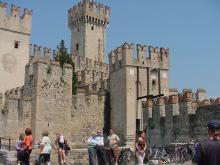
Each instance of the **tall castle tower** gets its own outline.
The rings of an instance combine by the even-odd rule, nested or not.
[[[112,128],[117,128],[117,131],[122,140],[122,142],[130,146],[134,146],[136,130],[145,130],[144,119],[144,111],[142,101],[145,101],[137,98],[142,96],[164,94],[165,96],[169,96],[168,76],[169,70],[169,48],[161,48],[144,45],[137,44],[135,48],[133,44],[124,43],[123,45],[117,48],[109,54],[109,79],[111,107],[110,124]]]
[[[71,31],[71,53],[78,56],[85,57],[92,59],[99,62],[104,62],[105,60],[105,39],[106,29],[109,22],[110,8],[99,3],[97,4],[93,1],[87,0],[83,0],[76,5],[69,9],[68,14],[68,25]]]
[[[7,4],[3,2],[0,2],[0,85],[0,92],[4,92],[6,90],[20,86],[24,85],[25,66],[28,62],[29,58],[29,42],[31,31],[32,11],[28,10],[29,9],[25,9],[21,16],[20,7],[18,7],[11,5],[10,15],[7,15],[6,12]]]

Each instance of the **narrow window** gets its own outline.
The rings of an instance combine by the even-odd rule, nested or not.
[[[152,90],[154,91],[156,88],[156,80],[152,80]]]
[[[19,47],[19,41],[15,41],[14,44],[14,48],[18,49]]]
[[[139,132],[140,130],[140,119],[136,119],[136,131]]]
[[[79,44],[77,42],[76,47],[76,51],[80,50],[79,49]]]

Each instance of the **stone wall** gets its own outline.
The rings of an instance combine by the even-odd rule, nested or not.
[[[172,111],[174,110],[171,104],[166,105],[165,108],[166,113],[165,116],[161,116],[160,109],[158,105],[153,107],[153,112],[152,117],[149,117],[147,109],[145,109],[145,127],[148,137],[150,145],[157,144],[161,144],[173,142],[177,141],[181,142],[185,142],[193,140],[199,140],[203,139],[207,137],[207,122],[212,119],[220,119],[220,104],[213,104],[202,106],[197,107],[195,113],[189,113],[189,108],[187,108],[187,103],[181,103],[179,106],[179,115],[173,115]]]
[[[91,134],[92,131],[103,130],[104,128],[104,110],[106,105],[105,104],[105,92],[88,91],[82,90],[78,90],[77,95],[73,97],[73,106],[71,110],[71,117],[72,123],[71,128],[72,126],[71,135],[71,140],[73,144],[77,146],[80,145],[85,145],[88,138]]]
[[[19,135],[25,128],[30,126],[31,122],[31,99],[23,96],[23,88],[16,88],[18,89],[13,89],[5,93],[5,101],[4,105],[0,111],[0,123],[1,127],[0,128],[0,133],[1,137],[5,137],[13,139],[17,139]]]
[[[73,96],[72,93],[72,67],[69,65],[65,65],[63,72],[58,62],[51,61],[47,58],[40,56],[34,56],[30,62],[26,67],[25,84],[23,87],[10,90],[5,93],[5,99],[1,106],[0,121],[0,136],[10,138],[15,142],[18,138],[19,134],[24,131],[24,129],[28,127],[32,128],[34,139],[37,142],[41,137],[43,130],[48,130],[50,133],[50,138],[54,144],[56,132],[60,132],[64,135],[71,145],[75,147],[85,147],[86,141],[92,131],[103,130],[104,126],[104,121],[105,97],[105,93],[104,89],[99,90],[94,90],[94,88],[78,89],[77,94]],[[0,99],[2,102],[2,96]]]
[[[39,60],[32,64],[34,69],[33,72],[33,80],[35,85],[33,87],[34,90],[32,94],[32,109],[33,107],[32,116],[32,124],[33,134],[35,138],[39,139],[42,133],[45,129],[49,131],[52,139],[54,139],[56,132],[60,132],[64,133],[65,129],[65,136],[70,139],[71,121],[71,117],[72,95],[72,66],[65,66],[64,70],[60,67],[58,62],[47,63],[47,61]]]

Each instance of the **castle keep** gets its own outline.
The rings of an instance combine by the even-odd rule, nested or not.
[[[150,144],[161,143],[167,143],[182,138],[186,140],[194,138],[201,138],[206,135],[205,128],[206,123],[209,119],[216,118],[220,118],[220,99],[207,99],[205,89],[199,89],[195,92],[189,89],[185,89],[180,93],[175,89],[169,88],[169,68],[170,52],[168,48],[159,48],[148,45],[144,45],[125,43],[109,53],[109,64],[106,63],[106,28],[109,23],[110,7],[88,0],[83,0],[68,10],[68,24],[71,34],[71,57],[75,65],[75,69],[78,80],[78,88],[75,95],[72,94],[72,66],[68,64],[64,64],[64,72],[61,68],[59,62],[53,60],[56,52],[51,49],[29,43],[31,32],[32,11],[24,9],[23,17],[19,15],[20,8],[12,5],[10,15],[6,15],[6,3],[0,3],[0,108],[0,137],[7,137],[16,140],[20,132],[23,132],[26,127],[32,127],[34,139],[36,142],[41,136],[42,131],[46,129],[50,132],[50,136],[53,142],[57,131],[62,132],[72,146],[76,148],[81,148],[85,146],[85,142],[92,131],[104,130],[105,135],[110,127],[115,128],[121,140],[121,144],[125,144],[134,147],[135,136],[137,130],[146,130],[148,135]],[[136,99],[142,96],[149,95],[158,95],[163,94],[165,95],[155,99]]]

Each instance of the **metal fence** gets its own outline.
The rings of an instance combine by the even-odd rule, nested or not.
[[[6,149],[10,151],[11,151],[12,147],[11,149],[11,139],[9,138],[4,138],[0,137],[0,149]]]

